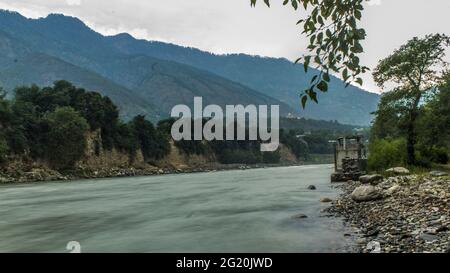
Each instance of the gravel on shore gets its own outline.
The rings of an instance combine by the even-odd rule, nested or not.
[[[345,192],[324,211],[334,216],[343,217],[347,223],[355,229],[359,252],[404,253],[450,253],[450,194],[449,190],[450,182],[450,176],[438,177],[411,175],[392,177],[377,182],[376,188],[383,197],[377,200],[366,202],[356,202],[352,196],[353,191],[362,185],[359,181],[336,185]]]

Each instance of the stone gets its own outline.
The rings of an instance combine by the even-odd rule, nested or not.
[[[382,176],[378,174],[373,174],[375,175],[365,175],[360,177],[359,180],[362,184],[377,184],[383,180],[383,176]]]
[[[336,172],[331,175],[331,182],[344,182],[348,180],[343,173]]]
[[[376,228],[374,229],[373,229],[366,231],[366,234],[365,232],[364,237],[373,237],[377,236],[380,232],[380,229]]]
[[[447,175],[447,174],[446,172],[436,171],[431,171],[430,174],[431,176],[438,177],[442,177]]]
[[[316,186],[312,185],[308,186],[308,189],[311,190],[316,190],[317,189]]]
[[[9,181],[9,179],[2,177],[0,177],[0,183],[8,183]]]
[[[385,191],[386,195],[390,196],[396,192],[400,189],[400,186],[399,185],[395,185],[391,187]]]
[[[441,226],[437,228],[436,231],[437,233],[442,232],[448,231],[450,229],[446,226]]]
[[[371,185],[364,185],[359,187],[358,187],[352,192],[351,197],[354,201],[359,202],[364,202],[377,200],[381,198],[382,196],[381,191],[377,188]]]
[[[308,216],[304,214],[299,214],[294,216],[293,215],[292,219],[304,219],[308,218]]]
[[[426,233],[421,233],[423,234],[419,235],[419,239],[421,239],[426,242],[433,242],[437,240],[439,238],[435,235],[428,234]]]
[[[322,198],[321,197],[320,202],[325,203],[329,203],[333,201],[329,198]]]
[[[407,169],[403,167],[394,167],[396,168],[391,168],[386,170],[387,173],[390,173],[398,175],[406,175],[410,174],[410,171]]]

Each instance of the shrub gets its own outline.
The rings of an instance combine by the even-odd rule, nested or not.
[[[280,163],[281,156],[279,152],[277,151],[275,152],[264,152],[263,155],[263,163],[270,164],[275,164]]]
[[[0,133],[0,163],[4,163],[6,159],[6,157],[8,153],[8,147],[6,139]]]
[[[417,155],[418,159],[422,159],[417,163],[420,163],[424,161],[428,162],[427,166],[432,164],[431,163],[431,162],[441,164],[447,164],[449,160],[448,151],[449,150],[443,147],[430,146],[432,147],[421,145],[419,149],[417,150],[419,151]]]
[[[262,159],[261,154],[254,153],[253,151],[243,150],[225,150],[224,152],[219,155],[219,161],[224,164],[252,164],[261,163]]]
[[[369,146],[369,151],[368,166],[370,170],[381,171],[392,167],[401,166],[406,164],[406,141],[401,138],[397,139],[391,140],[388,139],[376,140],[372,142]]]

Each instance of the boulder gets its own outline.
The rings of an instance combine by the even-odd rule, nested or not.
[[[351,195],[351,197],[354,201],[359,202],[364,202],[377,200],[381,198],[382,198],[381,190],[371,185],[364,185],[355,189]]]
[[[431,171],[430,174],[431,176],[438,177],[442,177],[447,175],[447,174],[446,172],[438,171]]]
[[[308,190],[316,190],[317,189],[316,186],[312,185],[310,185],[309,187],[308,185]]]
[[[325,203],[329,203],[333,201],[329,198],[322,198],[321,197],[320,202]]]
[[[362,184],[377,184],[381,182],[384,179],[383,176],[376,174],[372,175],[365,175],[360,177],[359,180]]]
[[[407,169],[403,167],[394,167],[396,168],[391,168],[385,171],[388,173],[391,173],[397,175],[409,175],[410,173],[411,172]]]

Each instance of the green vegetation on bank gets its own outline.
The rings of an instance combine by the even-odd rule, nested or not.
[[[47,161],[53,169],[68,169],[73,167],[76,162],[82,158],[87,145],[86,138],[88,132],[99,131],[101,136],[101,146],[107,150],[116,149],[134,155],[140,148],[146,160],[159,159],[168,154],[170,148],[168,139],[156,131],[151,123],[142,116],[137,116],[126,124],[119,119],[119,111],[109,98],[94,92],[88,92],[81,88],[77,88],[67,81],[58,81],[51,87],[40,88],[36,86],[16,88],[15,97],[12,101],[5,100],[4,93],[0,98],[0,127],[2,128],[0,138],[0,156],[3,162],[9,158],[21,157],[26,159]]]
[[[371,131],[371,142],[369,148],[369,168],[377,171],[392,167],[399,166],[423,167],[428,168],[435,164],[447,164],[449,160],[450,148],[450,73],[447,69],[444,59],[445,52],[450,43],[450,38],[444,35],[427,35],[424,39],[414,38],[390,56],[380,62],[374,73],[375,80],[381,88],[387,84],[394,85],[393,89],[382,96]]]

